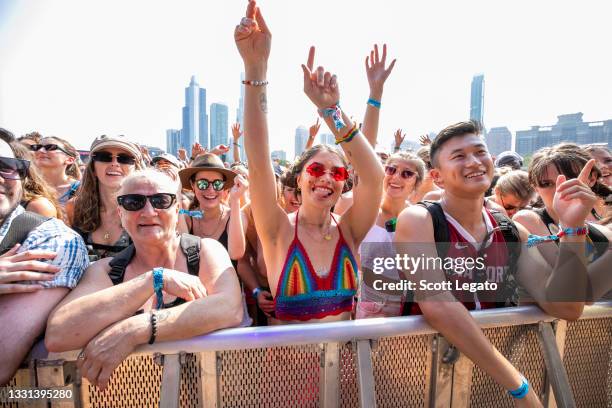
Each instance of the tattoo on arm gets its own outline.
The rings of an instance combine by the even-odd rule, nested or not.
[[[160,322],[166,320],[170,315],[170,311],[168,310],[162,310],[158,312],[157,313],[157,321]]]
[[[265,92],[261,92],[263,93],[260,96],[260,107],[263,113],[267,114],[268,112],[267,101],[267,97]]]

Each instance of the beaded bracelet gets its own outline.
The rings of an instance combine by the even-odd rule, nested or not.
[[[161,267],[157,267],[153,269],[153,281],[154,289],[157,299],[157,305],[156,309],[161,309],[163,306],[163,295],[162,291],[163,287],[163,269],[165,269]]]
[[[367,104],[376,108],[380,109],[381,107],[381,102],[372,98],[369,98],[367,102]]]
[[[358,134],[360,130],[357,124],[358,123],[355,123],[349,132],[343,137],[336,138],[335,143],[337,145],[341,143],[348,142],[350,142],[354,137],[354,136]]]
[[[559,226],[560,231],[554,235],[540,236],[532,234],[528,236],[527,246],[532,247],[537,245],[541,243],[548,242],[558,241],[561,237],[565,236],[569,236],[576,235],[576,236],[585,235],[588,233],[588,228],[585,224],[585,226],[574,228],[563,228]]]
[[[339,102],[327,108],[318,109],[319,115],[324,118],[331,117],[334,123],[336,130],[340,130],[346,126],[342,120],[342,114]]]
[[[246,85],[255,86],[264,86],[269,84],[270,83],[266,80],[241,80],[242,84]]]
[[[521,376],[522,382],[520,386],[515,390],[509,390],[508,392],[510,396],[516,399],[522,399],[528,394],[530,385],[529,384],[528,380],[522,375]]]
[[[148,344],[152,344],[155,342],[157,333],[157,316],[154,310],[153,312],[152,310],[150,318],[151,326],[151,334],[149,339]]]

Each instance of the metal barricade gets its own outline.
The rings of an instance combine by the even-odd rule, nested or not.
[[[109,389],[101,392],[79,376],[73,367],[77,352],[50,355],[47,360],[31,362],[30,369],[22,369],[13,380],[12,385],[71,387],[77,396],[74,401],[51,405],[60,407],[248,407],[510,407],[514,404],[505,391],[461,353],[449,358],[448,343],[419,316],[319,324],[230,329],[191,339],[141,347],[114,371]],[[491,342],[526,376],[546,406],[612,407],[612,303],[602,303],[586,308],[582,319],[570,323],[553,319],[535,306],[474,312],[473,316]],[[17,407],[17,404],[0,403],[0,408]]]

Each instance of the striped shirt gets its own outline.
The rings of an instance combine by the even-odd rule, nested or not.
[[[19,253],[29,250],[43,250],[57,252],[56,257],[52,260],[48,260],[44,262],[59,266],[60,270],[52,280],[36,282],[47,288],[64,287],[72,289],[77,285],[84,271],[90,265],[86,247],[81,237],[61,221],[52,217],[30,232],[17,251]],[[8,217],[6,221],[0,228],[0,242],[4,239],[12,222],[17,216],[26,211],[19,205]]]

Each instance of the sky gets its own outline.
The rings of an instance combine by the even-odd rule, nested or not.
[[[473,74],[485,73],[485,99],[484,120],[486,127],[508,126],[513,133],[534,125],[553,125],[558,114],[583,112],[586,122],[612,119],[612,55],[609,50],[611,1],[520,0],[509,1],[317,0],[260,0],[259,5],[274,36],[268,74],[269,125],[271,150],[282,149],[293,155],[295,127],[315,122],[316,110],[303,93],[301,63],[305,62],[310,44],[318,47],[315,63],[338,75],[344,111],[358,119],[365,113],[368,90],[364,61],[374,43],[388,43],[389,57],[399,60],[386,85],[382,103],[379,141],[388,147],[396,129],[402,128],[411,139],[469,117],[470,85]],[[99,134],[125,134],[140,143],[165,148],[165,129],[181,128],[181,109],[184,104],[184,90],[193,74],[207,91],[208,103],[219,102],[228,104],[233,122],[238,102],[242,64],[233,39],[233,29],[245,12],[247,0],[206,1],[202,0],[0,0],[0,125],[20,135],[36,129],[45,135],[59,135],[85,150]]]

